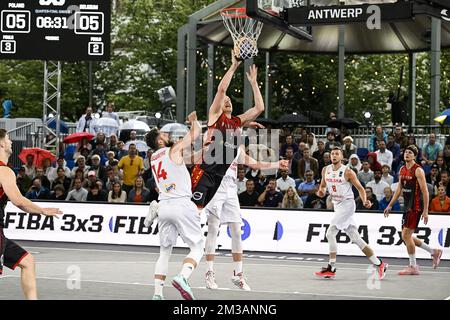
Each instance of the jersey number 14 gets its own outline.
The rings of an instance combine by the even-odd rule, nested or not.
[[[162,162],[159,162],[158,167],[158,169],[156,169],[155,165],[152,165],[152,168],[153,172],[155,175],[158,182],[158,183],[162,180],[166,180],[167,178],[167,173],[162,167]]]

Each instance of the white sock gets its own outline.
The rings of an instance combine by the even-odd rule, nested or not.
[[[331,257],[329,260],[329,264],[331,267],[335,267],[336,262],[336,258],[332,259]]]
[[[369,256],[369,260],[375,265],[379,266],[381,263],[380,259],[377,256],[373,255],[370,258]]]
[[[433,254],[434,250],[433,248],[432,248],[424,242],[422,242],[422,243],[419,247],[424,250],[425,250],[431,254]]]
[[[243,262],[241,261],[234,261],[233,263],[234,267],[234,271],[235,275],[236,275],[242,272],[243,268]]]
[[[413,254],[409,254],[410,266],[414,266],[412,267],[416,266],[417,262],[416,264],[416,258],[415,253]]]
[[[158,279],[154,279],[155,289],[155,295],[159,295],[162,296],[163,294],[164,280]]]
[[[191,263],[184,263],[182,269],[181,273],[180,274],[186,279],[188,279],[191,275],[193,271],[195,268],[193,264]]]
[[[214,262],[213,260],[211,261],[206,261],[208,269],[207,271],[214,271],[213,266]]]

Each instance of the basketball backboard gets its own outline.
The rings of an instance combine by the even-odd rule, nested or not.
[[[247,15],[264,23],[269,24],[286,33],[298,38],[308,40],[312,40],[311,32],[309,27],[302,26],[298,27],[287,24],[281,16],[284,9],[289,8],[307,5],[308,0],[246,0],[246,9]]]

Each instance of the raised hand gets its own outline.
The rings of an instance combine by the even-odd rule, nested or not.
[[[253,64],[250,68],[248,72],[246,72],[247,77],[250,83],[255,84],[257,84],[257,67]]]
[[[194,123],[192,122],[197,121],[197,118],[196,111],[194,111],[188,115],[188,122],[190,123]]]

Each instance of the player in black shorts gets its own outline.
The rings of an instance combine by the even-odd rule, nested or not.
[[[0,275],[3,273],[3,265],[13,270],[17,267],[22,268],[21,277],[21,282],[23,291],[26,299],[33,300],[37,299],[37,295],[35,269],[34,257],[13,241],[5,237],[3,232],[4,224],[4,218],[5,214],[4,210],[9,199],[15,206],[27,213],[41,214],[49,216],[56,216],[63,213],[57,208],[41,208],[26,198],[22,196],[16,184],[16,177],[13,171],[7,166],[8,160],[12,153],[12,143],[7,134],[6,130],[0,128]]]

